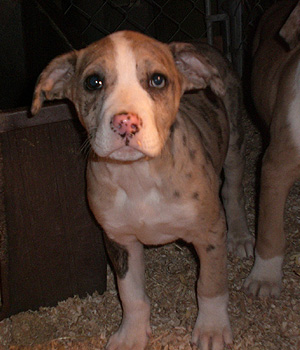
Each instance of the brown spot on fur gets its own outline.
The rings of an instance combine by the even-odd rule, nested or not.
[[[122,279],[125,278],[126,274],[128,270],[128,252],[125,247],[119,244],[108,238],[106,234],[104,234],[106,248],[110,259],[114,267],[116,273],[118,277]]]
[[[215,249],[215,246],[211,245],[208,245],[206,249],[206,252],[210,252]]]
[[[180,193],[178,191],[174,191],[174,197],[179,198],[180,197]]]
[[[191,160],[195,160],[196,152],[196,150],[189,150],[189,153]]]
[[[199,193],[198,192],[194,192],[192,197],[194,198],[192,199],[199,200]]]

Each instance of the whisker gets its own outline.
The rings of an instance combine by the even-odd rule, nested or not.
[[[90,138],[88,136],[83,143],[80,148],[80,153],[83,153],[85,156],[89,154],[91,146],[90,142]]]
[[[80,148],[80,153],[83,153],[86,159],[87,159],[92,151],[91,145],[91,141],[95,136],[97,128],[95,128],[86,133],[86,138],[82,144]]]

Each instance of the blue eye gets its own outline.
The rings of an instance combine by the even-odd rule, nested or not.
[[[92,91],[101,89],[103,86],[103,78],[96,74],[90,76],[88,76],[85,81],[85,86],[88,90]]]
[[[164,75],[159,73],[154,73],[156,74],[153,74],[149,82],[149,84],[151,87],[158,88],[163,88],[166,84],[166,79]]]

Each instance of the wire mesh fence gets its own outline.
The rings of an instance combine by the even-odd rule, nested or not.
[[[186,40],[204,37],[206,32],[205,25],[205,13],[203,0],[133,0],[96,0],[92,1],[78,0],[53,0],[53,5],[56,5],[57,11],[61,11],[65,21],[74,23],[79,34],[85,43],[89,43],[117,30],[127,29],[136,30],[152,36],[162,41],[167,42],[175,40]]]
[[[269,0],[88,0],[36,0],[45,12],[50,11],[53,23],[57,23],[54,16],[59,16],[63,25],[67,30],[62,29],[62,33],[75,49],[86,45],[110,33],[123,29],[136,30],[144,33],[164,42],[192,40],[205,40],[209,34],[216,38],[221,38],[223,48],[229,58],[231,58],[238,71],[242,73],[243,60],[244,52],[248,53],[254,29],[261,14],[275,1]],[[71,27],[73,39],[68,35]]]
[[[251,65],[246,63],[250,55],[250,49],[254,30],[261,15],[275,0],[15,0],[1,2],[0,48],[2,53],[0,60],[0,108],[11,108],[30,104],[32,91],[36,80],[43,68],[56,56],[73,49],[80,49],[114,31],[125,29],[137,30],[164,42],[192,40],[207,40],[222,49],[226,56],[230,58],[240,75]]]

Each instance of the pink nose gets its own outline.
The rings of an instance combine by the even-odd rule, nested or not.
[[[139,132],[140,128],[142,125],[142,123],[140,119],[137,114],[131,113],[122,113],[114,115],[111,121],[111,127],[113,131],[118,133],[121,137],[130,137],[130,138],[138,132]]]

